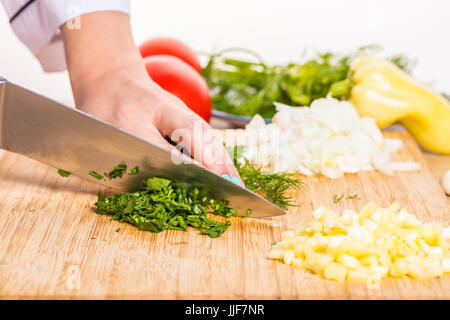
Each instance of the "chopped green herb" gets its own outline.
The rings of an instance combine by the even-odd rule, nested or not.
[[[120,227],[116,229],[115,232],[119,232],[120,231]]]
[[[344,196],[346,195],[343,193],[342,195],[338,197],[335,193],[333,196],[333,202],[336,203],[337,203],[344,199],[345,196],[345,200],[346,199],[352,199],[361,200],[358,195],[358,194]]]
[[[108,173],[103,174],[110,179],[115,179],[119,177],[122,178],[127,169],[127,165],[125,163],[121,163],[117,165],[116,165],[113,170]]]
[[[345,198],[348,199],[352,199],[361,200],[361,198],[359,198],[358,194],[353,194],[355,195],[349,195]]]
[[[137,166],[132,169],[131,170],[129,174],[130,175],[135,175],[139,173],[139,167]]]
[[[89,174],[90,175],[95,178],[99,180],[100,180],[104,177],[102,175],[94,171],[90,171]]]
[[[344,197],[344,194],[343,194],[340,196],[338,197],[335,193],[333,196],[333,202],[336,203],[340,202]]]
[[[189,226],[200,230],[202,234],[207,235],[212,238],[220,236],[231,225],[230,220],[223,223],[214,220],[208,217],[208,213],[228,218],[238,214],[237,209],[229,208],[229,202],[225,200],[219,201],[201,196],[199,190],[195,188],[189,188],[168,179],[155,177],[147,180],[145,189],[136,192],[117,194],[110,197],[104,197],[100,191],[96,203],[98,215],[106,213],[112,215],[111,220],[116,220],[132,224],[145,231],[158,232],[169,229],[176,230],[186,230]]]
[[[58,174],[63,177],[69,177],[71,174],[72,173],[61,169],[58,169]]]
[[[243,146],[237,146],[233,147],[228,147],[227,150],[245,185],[245,187],[254,192],[262,193],[262,196],[281,208],[285,209],[290,206],[295,206],[295,205],[291,198],[285,195],[286,191],[291,188],[301,188],[304,184],[301,180],[292,178],[293,174],[291,173],[272,173],[264,171],[260,168],[258,168],[253,165],[246,159],[242,157],[243,150]],[[239,159],[243,159],[244,163],[243,164],[238,161]]]

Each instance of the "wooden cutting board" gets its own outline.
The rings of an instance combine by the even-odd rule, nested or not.
[[[371,199],[384,206],[396,201],[423,220],[449,224],[450,204],[430,172],[417,145],[407,133],[389,132],[386,136],[402,138],[406,147],[396,159],[419,161],[423,167],[420,172],[400,173],[390,176],[375,172],[360,173],[333,180],[322,177],[305,178],[308,188],[294,193],[299,206],[290,210],[288,215],[265,220],[233,218],[232,225],[224,235],[215,239],[200,235],[195,229],[187,232],[169,231],[158,234],[140,231],[133,226],[110,221],[108,216],[95,215],[94,208],[97,191],[103,187],[76,177],[61,178],[55,169],[15,154],[5,153],[0,162],[0,298],[176,298],[297,299],[312,298],[316,299],[379,298],[392,299],[429,298],[450,299],[450,277],[426,281],[406,279],[390,279],[383,281],[380,289],[369,289],[361,283],[338,283],[321,279],[312,274],[266,258],[272,242],[279,240],[283,231],[311,218],[311,211],[321,204],[340,211],[344,208],[358,209]],[[344,200],[337,204],[332,201],[333,194],[359,194],[361,200]]]

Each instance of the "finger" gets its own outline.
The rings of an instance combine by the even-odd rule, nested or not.
[[[203,165],[199,162],[187,155],[183,153],[178,149],[167,141],[166,139],[162,137],[159,131],[153,126],[147,126],[141,130],[135,128],[134,133],[149,141],[158,146],[171,152],[171,160],[176,164],[181,164],[182,162],[187,163],[193,163],[203,167]]]
[[[190,110],[186,109],[170,117],[165,118],[161,125],[160,130],[163,130],[173,141],[189,151],[193,158],[201,163],[210,170],[222,176],[227,175],[235,182],[237,182],[244,186],[243,182],[237,170],[223,145],[222,139],[205,121]]]

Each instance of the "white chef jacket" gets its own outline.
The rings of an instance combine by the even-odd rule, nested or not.
[[[98,11],[119,11],[129,14],[130,8],[130,0],[1,0],[9,18],[12,28],[18,37],[30,50],[39,60],[44,70],[48,72],[62,71],[66,69],[66,65],[63,45],[59,29],[61,25],[77,16],[88,13]]]

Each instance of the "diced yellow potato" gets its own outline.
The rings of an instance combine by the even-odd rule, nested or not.
[[[421,223],[414,215],[408,214],[401,224],[402,227],[405,228],[416,228],[420,226],[421,224]]]
[[[284,263],[289,265],[290,264],[292,263],[295,258],[295,254],[293,250],[286,250],[284,253]]]
[[[372,220],[370,219],[363,219],[363,222],[361,224],[365,229],[371,232],[373,232],[378,228],[378,224]]]
[[[367,281],[367,280],[369,276],[369,270],[366,268],[358,268],[360,269],[353,270],[349,270],[347,275],[347,279],[352,281],[356,281],[363,282]]]
[[[284,259],[284,253],[285,251],[281,249],[272,249],[269,253],[269,258],[271,259],[275,259],[279,260]]]
[[[443,276],[444,272],[444,269],[440,259],[436,258],[437,259],[428,259],[422,258],[420,264],[421,266],[425,271],[429,277],[439,277]]]
[[[322,220],[324,227],[329,228],[331,228],[337,225],[341,225],[342,223],[339,216],[334,212],[330,210],[328,210],[322,218]]]
[[[349,269],[358,269],[362,267],[361,263],[354,257],[347,254],[340,254],[336,261],[344,266]]]
[[[388,236],[384,235],[380,236],[375,238],[377,238],[375,242],[376,246],[379,247],[383,248],[385,252],[386,251],[391,249],[394,247],[395,243],[391,236],[387,235]]]
[[[398,213],[398,212],[401,208],[399,204],[396,202],[395,202],[391,204],[388,209],[392,212],[397,213]]]
[[[386,253],[384,253],[378,258],[379,264],[386,267],[391,268],[392,264],[392,261],[390,255]]]
[[[427,274],[425,271],[419,264],[415,263],[409,263],[408,268],[408,275],[413,278],[418,279],[425,279],[427,278]]]
[[[393,277],[401,277],[407,274],[408,272],[408,262],[405,258],[402,258],[395,260],[390,270],[390,275]]]
[[[450,271],[450,258],[445,258],[442,260],[442,264],[443,272],[445,273],[449,273]]]
[[[343,282],[345,279],[347,275],[347,269],[343,265],[333,262],[332,262],[325,268],[324,273],[324,277],[327,279],[331,280],[335,280],[339,282]]]
[[[384,277],[400,277],[407,276],[418,279],[427,279],[441,276],[450,273],[450,250],[447,242],[450,237],[450,228],[444,228],[437,224],[423,224],[414,216],[404,210],[400,210],[398,205],[394,204],[388,208],[379,208],[373,203],[369,203],[360,211],[359,215],[350,210],[345,210],[341,217],[324,207],[315,210],[313,214],[316,220],[307,222],[299,226],[293,231],[285,231],[280,242],[272,246],[268,258],[280,260],[295,267],[310,270],[316,274],[327,279],[339,281],[349,280],[354,281],[363,281],[371,288],[377,288]]]
[[[409,247],[408,246],[406,243],[402,242],[401,242],[399,243],[398,243],[393,251],[393,255],[396,257],[405,257],[409,256],[414,255],[415,251]]]
[[[294,250],[295,256],[297,258],[304,258],[305,256],[305,251],[304,253],[305,248],[305,244],[301,242],[297,243],[296,243]]]
[[[315,257],[318,252],[317,252],[312,248],[308,246],[305,246],[304,252],[305,258],[306,260],[309,256],[310,258]]]
[[[389,270],[389,268],[385,266],[375,265],[374,265],[370,267],[370,275],[377,275],[375,276],[381,279],[381,278],[388,274]]]
[[[298,268],[302,268],[303,264],[303,261],[305,261],[301,258],[295,258],[292,263],[292,265]]]
[[[305,260],[303,264],[305,268],[312,271],[317,274],[321,274],[326,267],[331,263],[334,261],[334,257],[330,255],[322,253],[316,253],[308,255],[307,255]]]
[[[371,255],[361,259],[360,261],[363,266],[368,267],[376,265],[378,265],[378,259],[375,255]]]
[[[321,221],[310,221],[305,224],[304,232],[308,234],[312,234],[321,232],[323,229],[323,225]]]
[[[378,222],[379,224],[384,225],[391,225],[395,224],[396,220],[396,212],[393,211],[389,208],[385,209],[381,209],[380,215],[380,219]]]
[[[352,210],[344,210],[343,215],[342,213],[341,219],[342,223],[346,226],[352,226],[358,224],[358,219],[359,217],[357,213]]]
[[[429,248],[427,253],[428,257],[432,257],[441,258],[443,257],[444,251],[442,247],[438,247],[434,246]]]
[[[329,209],[323,206],[320,207],[314,210],[312,214],[315,219],[317,220],[321,220],[322,218]]]
[[[381,274],[377,273],[369,272],[369,275],[366,281],[367,287],[370,289],[379,289],[380,287],[380,283],[383,276]]]
[[[317,255],[319,255],[317,259],[317,265],[315,269],[316,272],[319,273],[323,271],[328,265],[334,261],[334,257],[332,255],[320,253]]]
[[[360,211],[359,216],[359,221],[362,221],[360,220],[370,217],[377,209],[378,207],[374,202],[370,202],[364,206]]]
[[[431,225],[429,224],[424,224],[420,226],[419,225],[418,232],[419,232],[419,236],[429,245],[436,245],[436,235]]]
[[[286,250],[294,249],[296,244],[296,238],[294,237],[290,237],[288,238],[284,238],[281,242],[281,248],[282,248]]]

